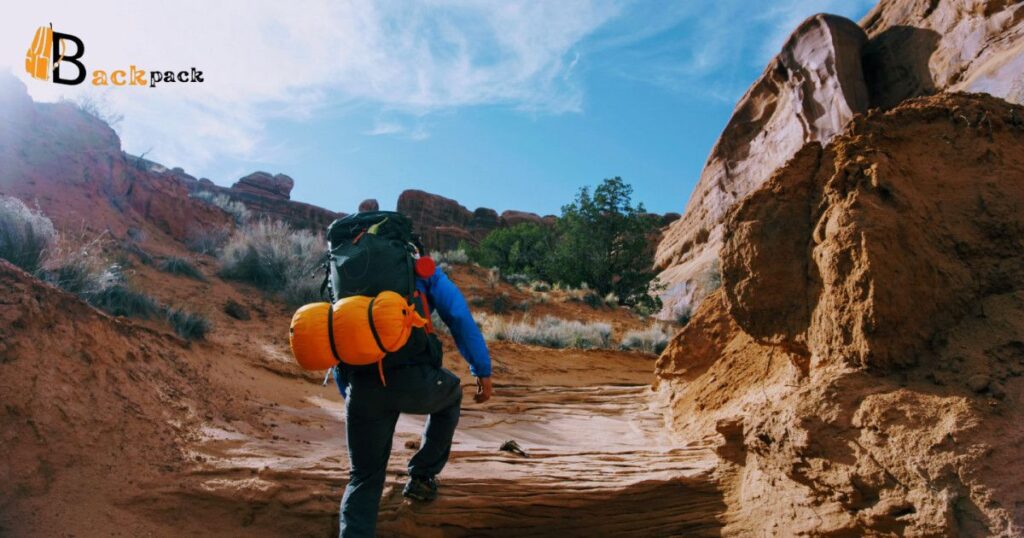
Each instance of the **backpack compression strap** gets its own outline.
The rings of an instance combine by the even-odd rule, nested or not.
[[[332,354],[334,358],[337,363],[341,363],[341,360],[336,350],[333,326],[333,305],[332,303],[328,311],[328,333],[330,348]]]
[[[368,323],[374,340],[378,347],[386,356],[389,352],[384,346],[376,329],[373,317],[373,308],[376,297],[374,297],[369,303],[367,311],[368,319]],[[383,370],[383,356],[379,362],[378,360],[378,369],[382,385],[386,387],[386,382]]]

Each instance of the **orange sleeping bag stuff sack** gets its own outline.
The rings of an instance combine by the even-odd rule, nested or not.
[[[324,302],[307,304],[296,311],[291,322],[289,337],[291,350],[298,363],[306,370],[323,370],[333,367],[339,362],[354,366],[362,366],[377,363],[382,383],[385,383],[382,362],[386,354],[399,350],[407,343],[414,327],[423,327],[428,323],[403,296],[391,291],[383,291],[375,297],[353,296],[340,299],[334,305]]]

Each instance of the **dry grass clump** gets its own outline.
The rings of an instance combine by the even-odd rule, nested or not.
[[[631,350],[654,354],[660,354],[667,346],[672,336],[671,330],[663,324],[659,323],[655,323],[646,329],[627,331],[621,340],[620,344],[620,348],[626,350]]]
[[[40,269],[48,251],[58,237],[51,220],[41,213],[31,209],[18,198],[3,196],[0,199],[0,257],[31,273],[35,273]]]
[[[533,322],[528,316],[518,321],[512,321],[496,316],[481,316],[484,335],[489,339],[561,349],[566,348],[588,349],[609,348],[611,344],[612,329],[610,324],[599,322],[584,323],[579,321],[563,319],[551,316],[546,316]]]
[[[266,291],[277,295],[288,304],[302,304],[319,300],[320,275],[318,271],[324,251],[323,240],[307,230],[295,230],[280,221],[259,220],[247,223],[235,230],[220,254],[221,268],[219,273],[221,277],[250,283]]]

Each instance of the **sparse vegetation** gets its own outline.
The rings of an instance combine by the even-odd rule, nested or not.
[[[123,114],[116,112],[105,99],[99,99],[89,94],[83,94],[79,96],[71,99],[62,99],[62,101],[71,104],[81,111],[96,118],[105,123],[112,129],[119,131],[120,125],[124,118]]]
[[[95,307],[112,315],[145,319],[151,319],[163,311],[162,306],[149,296],[131,289],[125,284],[116,284],[102,289],[97,292],[88,294],[84,298]]]
[[[690,320],[692,316],[692,308],[688,305],[683,305],[675,308],[673,312],[673,318],[677,325],[681,326],[685,326]]]
[[[247,223],[234,232],[220,255],[222,266],[219,273],[222,277],[249,283],[276,295],[289,304],[302,304],[318,299],[320,283],[318,270],[323,250],[322,240],[308,231],[292,229],[285,224],[277,221],[260,220]]]
[[[644,330],[637,330],[627,331],[620,342],[620,348],[626,350],[632,350],[655,354],[660,354],[667,346],[672,335],[667,327],[660,323],[656,323]]]
[[[190,195],[194,198],[205,201],[223,210],[232,216],[238,225],[242,225],[246,223],[250,220],[252,215],[248,208],[241,202],[233,200],[226,194],[218,194],[208,191],[198,191]]]
[[[37,272],[41,267],[48,250],[54,243],[57,235],[51,220],[39,212],[29,208],[19,199],[3,195],[0,199],[0,257],[31,273]]]
[[[208,319],[199,314],[176,308],[168,308],[165,315],[168,322],[179,336],[187,340],[203,340],[211,328],[211,325]]]
[[[230,298],[224,306],[223,311],[229,316],[237,320],[246,321],[251,318],[249,310],[243,305]]]
[[[554,348],[572,348],[585,349],[606,348],[610,347],[612,330],[610,324],[597,322],[588,323],[572,320],[565,320],[548,315],[532,323],[527,317],[520,321],[510,321],[497,316],[483,316],[483,334],[489,339]]]
[[[190,261],[186,259],[178,257],[170,257],[163,261],[159,266],[160,270],[172,274],[180,275],[189,278],[200,281],[206,281],[205,277],[199,269]]]
[[[204,227],[192,230],[187,243],[188,248],[194,252],[207,255],[216,255],[223,247],[226,243],[230,235],[229,230],[223,227]]]
[[[430,256],[438,265],[464,265],[469,263],[470,261],[469,257],[465,249],[461,248],[454,250],[442,251],[431,251]]]

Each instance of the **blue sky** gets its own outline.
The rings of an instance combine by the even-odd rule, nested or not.
[[[414,187],[454,198],[466,206],[554,213],[581,187],[618,174],[634,186],[636,199],[655,212],[682,211],[709,152],[736,102],[800,21],[813,13],[831,12],[859,20],[874,3],[860,0],[785,0],[756,3],[734,0],[677,2],[593,0],[534,2],[478,2],[473,0],[308,2],[298,11],[283,3],[230,1],[214,4],[191,0],[166,5],[112,0],[94,3],[57,2],[17,7],[0,28],[3,63],[18,68],[35,27],[52,21],[55,29],[80,36],[87,44],[87,68],[113,68],[130,63],[153,68],[199,66],[208,80],[202,85],[131,89],[70,88],[24,79],[36,100],[90,97],[125,117],[118,127],[126,149],[226,186],[253,169],[288,174],[297,180],[292,198],[348,212],[364,198],[377,198],[385,208],[392,208],[401,190]]]

